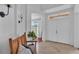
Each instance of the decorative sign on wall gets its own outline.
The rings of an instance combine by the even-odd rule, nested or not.
[[[48,16],[49,21],[50,20],[57,17],[68,16],[70,15],[70,12],[60,12],[62,13],[55,14],[51,16]]]

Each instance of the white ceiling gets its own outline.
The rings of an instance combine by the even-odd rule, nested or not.
[[[32,20],[39,19],[41,18],[41,15],[39,14],[33,13],[32,12],[31,17]]]
[[[43,11],[49,9],[56,7],[58,7],[62,5],[65,5],[63,4],[27,4],[30,6],[31,10],[39,9]]]
[[[51,8],[58,7],[62,5],[65,5],[63,4],[40,4],[40,8],[43,10],[50,9]]]

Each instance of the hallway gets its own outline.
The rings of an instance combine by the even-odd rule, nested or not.
[[[39,43],[38,50],[38,54],[79,54],[79,50],[78,49],[73,47],[73,46],[66,44],[54,42],[52,42],[46,41],[48,42],[43,42]]]
[[[53,53],[54,54],[54,53],[79,53],[78,49],[76,49],[76,48],[79,48],[79,26],[78,25],[79,25],[79,5],[78,4],[9,4],[9,6],[11,6],[10,10],[8,9],[8,7],[7,7],[8,5],[5,4],[2,4],[0,5],[0,9],[1,11],[4,11],[0,13],[5,16],[5,13],[3,13],[5,11],[5,12],[9,12],[8,16],[5,17],[3,17],[2,16],[0,17],[1,23],[0,23],[0,38],[1,40],[0,40],[0,54],[9,54],[10,53],[9,38],[15,38],[20,36],[25,33],[26,31],[27,39],[29,41],[33,39],[28,36],[29,32],[34,31],[34,32],[36,34],[35,36],[37,36],[37,38],[41,39],[42,38],[42,40],[39,40],[39,42],[41,41],[47,41],[47,40],[52,42],[42,42],[38,44],[39,45],[39,48],[38,49],[40,50],[38,52],[39,54],[46,53],[47,54],[47,53]],[[54,42],[61,42],[61,43],[54,43]],[[70,45],[73,45],[75,48],[72,47],[72,46],[70,46]],[[66,44],[61,44],[61,43],[66,43]],[[70,45],[67,45],[67,44],[70,44]],[[9,10],[7,11],[7,9]],[[52,41],[54,41],[53,43]],[[2,14],[3,13],[3,14]],[[6,30],[5,29],[6,29]]]

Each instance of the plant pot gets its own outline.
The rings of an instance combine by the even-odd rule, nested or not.
[[[34,41],[33,40],[32,37],[29,37],[29,41]],[[34,45],[33,42],[31,42],[31,45]]]
[[[30,40],[28,41],[32,41],[32,37],[27,38]]]

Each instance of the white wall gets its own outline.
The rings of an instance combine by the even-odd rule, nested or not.
[[[15,5],[11,5],[11,7],[9,11],[10,11],[8,16],[6,16],[3,18],[0,17],[0,54],[3,53],[9,53],[9,38],[15,36],[15,23],[14,25],[15,21],[15,13],[14,15],[15,11],[14,12],[15,8]],[[0,11],[4,11],[6,13],[7,12],[7,8],[6,5],[0,5]]]
[[[25,28],[25,5],[23,4],[24,5],[18,4],[16,7],[17,11],[16,9],[16,30],[17,36],[20,35],[22,35],[25,31],[26,33]],[[21,23],[18,22],[19,20],[20,22]],[[21,18],[22,16],[22,20]]]
[[[42,12],[41,14],[42,18],[41,16],[42,24],[41,23],[42,27],[41,30],[42,32],[42,39],[44,42],[47,38],[47,15],[46,14]]]
[[[74,31],[74,47],[75,47],[79,48],[79,4],[77,4],[76,6],[75,4],[74,13],[74,17],[75,15],[74,22],[74,28],[75,26]]]
[[[74,12],[73,8],[69,9],[67,9],[65,10],[71,12],[71,15],[63,17],[60,17],[50,20],[47,19],[47,37],[46,35],[47,39],[48,40],[58,42],[66,43],[69,44],[74,45],[74,29],[73,31],[74,27],[74,19],[73,14],[74,16],[73,12]],[[63,11],[58,11],[61,12]],[[57,30],[57,35],[56,33]]]

